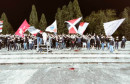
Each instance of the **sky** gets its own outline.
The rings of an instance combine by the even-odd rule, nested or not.
[[[64,5],[68,5],[69,1],[74,1],[72,0],[1,0],[0,3],[0,15],[4,12],[5,12],[7,16],[9,21],[16,31],[18,28],[24,20],[25,19],[29,20],[29,16],[31,11],[32,5],[33,4],[35,5],[37,10],[39,19],[40,19],[42,13],[44,13],[46,17],[48,25],[50,25],[55,19],[55,15],[57,11],[57,8],[61,7],[60,8]],[[92,11],[97,11],[101,9],[114,9],[118,12],[116,13],[120,13],[125,7],[130,6],[130,0],[79,0],[79,3],[83,17],[89,16]]]

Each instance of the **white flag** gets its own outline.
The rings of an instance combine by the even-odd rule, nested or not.
[[[84,33],[86,29],[89,24],[90,23],[85,22],[81,22],[78,29],[78,33],[81,35],[83,35],[83,33]]]
[[[35,28],[36,27],[33,26],[29,27],[28,31],[32,34],[35,35],[39,32],[40,32],[40,30]]]
[[[104,23],[104,27],[105,33],[107,36],[111,36],[118,28],[123,22],[125,19],[126,18],[122,19],[116,20],[110,22]]]
[[[50,32],[58,33],[57,32],[57,21],[55,20],[51,25],[47,27],[45,31]]]

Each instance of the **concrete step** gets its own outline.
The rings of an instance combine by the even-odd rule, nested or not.
[[[50,63],[60,63],[58,64],[63,63],[130,63],[130,59],[78,59],[80,58],[76,59],[75,58],[73,59],[61,59],[63,60],[59,59],[52,59],[54,60],[50,59],[3,59],[5,60],[1,59],[0,60],[0,64],[16,64],[20,63],[27,64],[37,64],[41,63],[45,64]]]
[[[71,54],[71,55],[78,54],[82,54],[80,55],[84,54],[88,55],[87,54],[89,55],[90,54],[107,54],[105,55],[110,54],[125,54],[123,55],[129,54],[130,56],[130,51],[116,52],[111,53],[109,52],[105,52],[101,51],[103,52],[98,51],[94,52],[91,51],[87,52],[81,52],[83,51],[77,52],[67,52],[61,51],[63,52],[50,52],[47,54],[52,54],[50,55],[57,54],[68,54],[66,55]],[[36,52],[25,52],[19,51],[21,52],[17,52],[5,53],[7,52],[3,53],[4,52],[0,53],[0,55],[30,55],[34,54],[37,55],[42,54],[43,54],[43,55],[48,53],[46,52],[40,52],[42,53],[38,52],[34,51]]]
[[[128,42],[125,49],[120,49],[113,52],[115,53],[110,53],[109,50],[104,50],[106,51],[92,49],[92,50],[83,49],[77,52],[73,50],[67,49],[61,50],[57,50],[53,49],[52,51],[54,52],[47,54],[47,52],[44,52],[40,53],[35,51],[37,50],[17,51],[8,51],[5,49],[1,50],[0,53],[0,64],[40,64],[38,63],[46,64],[50,63],[54,64],[69,63],[130,63],[130,42]]]
[[[47,55],[49,54],[44,55],[40,54],[41,55],[13,55],[9,56],[11,55],[6,55],[0,56],[0,64],[17,64],[21,63],[26,64],[37,64],[42,63],[44,64],[53,63],[51,64],[60,63],[58,64],[63,63],[130,63],[130,57],[129,53],[128,55],[123,55],[119,54],[119,55],[114,54],[104,55],[100,54],[102,55],[92,55],[94,54],[86,55]]]
[[[32,59],[47,58],[53,59],[56,58],[96,58],[94,59],[101,58],[130,58],[130,55],[128,54],[122,55],[124,54],[96,54],[98,55],[92,54],[86,54],[88,55],[85,54],[81,55],[71,54],[65,55],[67,54],[62,55],[50,54],[40,54],[34,55],[36,54],[29,55],[25,54],[27,55],[10,55],[12,56],[8,55],[2,55],[1,54],[0,59]]]

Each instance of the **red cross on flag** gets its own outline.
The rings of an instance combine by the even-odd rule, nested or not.
[[[82,18],[81,16],[80,18],[67,21],[64,22],[68,23],[68,29],[70,34],[74,34],[78,33],[78,31],[76,27],[76,26],[80,21]]]
[[[21,37],[24,37],[24,32],[26,32],[26,31],[30,26],[26,20],[24,20],[24,21],[17,31],[16,31],[15,35],[17,35]]]

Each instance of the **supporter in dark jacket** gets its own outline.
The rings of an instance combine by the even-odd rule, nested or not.
[[[87,39],[87,49],[90,50],[90,46],[91,36],[88,36]]]
[[[114,38],[111,37],[110,40],[110,52],[113,53],[113,49],[114,43]]]
[[[62,38],[64,37],[60,36],[59,37],[59,48],[62,49]]]
[[[43,37],[41,32],[40,34],[40,45],[42,45],[43,41]]]
[[[107,47],[109,50],[110,39],[107,35],[106,40]]]
[[[27,37],[24,37],[23,41],[24,49],[25,50],[27,50],[27,45],[28,41]]]
[[[58,47],[59,37],[57,36],[56,35],[55,40],[56,49],[58,49]]]
[[[20,37],[18,37],[17,42],[18,50],[21,50],[21,42]]]
[[[14,41],[13,39],[14,43],[14,50],[18,50],[18,48],[17,43],[18,45],[17,41],[17,37],[14,37]]]
[[[21,48],[22,50],[24,48],[23,43],[24,39],[22,38],[20,38]]]
[[[11,38],[9,37],[7,38],[7,42],[8,52],[10,49],[10,44]]]
[[[100,47],[100,39],[97,35],[96,42],[96,49],[98,49],[99,51]]]
[[[76,39],[74,35],[71,35],[71,49],[74,49],[75,45]]]
[[[40,40],[40,36],[41,36],[40,32],[38,32],[36,38],[37,36],[37,51],[39,51]]]
[[[7,45],[7,37],[4,36],[2,40],[3,42],[3,47],[5,47],[6,49]]]
[[[2,47],[2,38],[0,36],[0,51]]]
[[[119,40],[118,35],[115,40],[115,49],[118,49],[119,44]]]
[[[125,36],[122,37],[121,48],[125,48],[125,44],[127,40],[125,37]]]
[[[103,35],[101,38],[101,43],[102,49],[104,52],[104,49],[105,39]]]
[[[10,49],[11,51],[13,47],[14,49],[14,44],[13,39],[12,37],[10,40]]]
[[[81,48],[81,37],[79,35],[76,40],[77,46],[77,48]]]
[[[34,46],[36,47],[34,47],[36,50],[37,41],[36,37],[35,39],[34,37]]]

